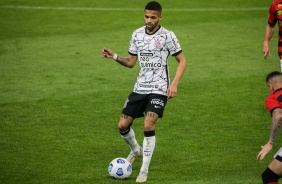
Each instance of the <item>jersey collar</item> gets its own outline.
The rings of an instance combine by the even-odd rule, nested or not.
[[[282,90],[282,88],[279,88],[273,92],[273,94],[277,92]]]
[[[155,32],[151,33],[152,34],[147,33],[146,26],[145,27],[145,33],[148,35],[154,35],[158,30],[159,32],[159,29],[163,26],[159,25],[159,27]]]

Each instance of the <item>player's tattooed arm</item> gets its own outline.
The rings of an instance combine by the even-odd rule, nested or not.
[[[270,135],[269,142],[272,146],[273,145],[279,133],[281,125],[282,125],[282,109],[278,108],[274,110],[272,114],[272,125]]]
[[[125,57],[117,56],[116,62],[117,62],[122,65],[127,67],[132,68],[135,66],[137,60],[137,56],[134,56],[129,54],[128,57]]]
[[[119,64],[124,65],[122,66],[130,67],[129,64],[130,61],[128,57],[124,57],[118,56],[116,60]]]
[[[277,137],[279,133],[281,125],[282,125],[282,110],[281,108],[277,108],[273,110],[272,115],[272,125],[270,133],[270,136],[267,143],[263,146],[261,146],[262,149],[257,156],[257,160],[261,160],[270,152]]]
[[[133,55],[130,55],[129,53],[128,57],[123,57],[119,56],[111,50],[106,48],[103,48],[102,51],[102,58],[111,58],[113,59],[120,64],[127,67],[131,68],[135,66],[137,60],[137,56]]]

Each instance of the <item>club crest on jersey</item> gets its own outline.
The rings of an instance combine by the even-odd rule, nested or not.
[[[160,38],[154,38],[154,47],[158,49],[162,47],[161,41],[163,40]]]

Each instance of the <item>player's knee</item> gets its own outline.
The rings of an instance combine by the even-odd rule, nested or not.
[[[124,132],[129,128],[123,125],[124,124],[119,123],[118,125],[118,129],[120,132]]]
[[[120,134],[124,135],[128,133],[130,130],[130,126],[131,128],[132,123],[128,124],[130,125],[126,124],[120,122],[118,125],[118,129],[120,133]]]
[[[119,121],[118,126],[119,131],[122,132],[128,131],[128,130],[132,124],[133,120],[134,119],[130,117],[125,115],[122,115]]]
[[[156,124],[152,123],[145,122],[144,125],[144,131],[151,131],[155,130],[155,125]]]
[[[155,113],[147,113],[147,116],[144,121],[144,131],[150,131],[155,130],[156,123],[157,119],[157,118],[158,117],[154,118],[154,115],[158,115]]]
[[[267,168],[262,174],[262,178],[263,184],[267,184],[272,183],[274,184],[276,182],[280,179],[280,176],[275,173],[267,167]]]

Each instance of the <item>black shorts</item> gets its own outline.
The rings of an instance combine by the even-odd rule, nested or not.
[[[167,96],[162,95],[158,94],[139,94],[132,92],[128,97],[124,105],[122,112],[124,114],[134,118],[143,117],[146,112],[151,111],[149,112],[154,112],[158,114],[160,119],[163,116],[164,108],[167,102]]]

